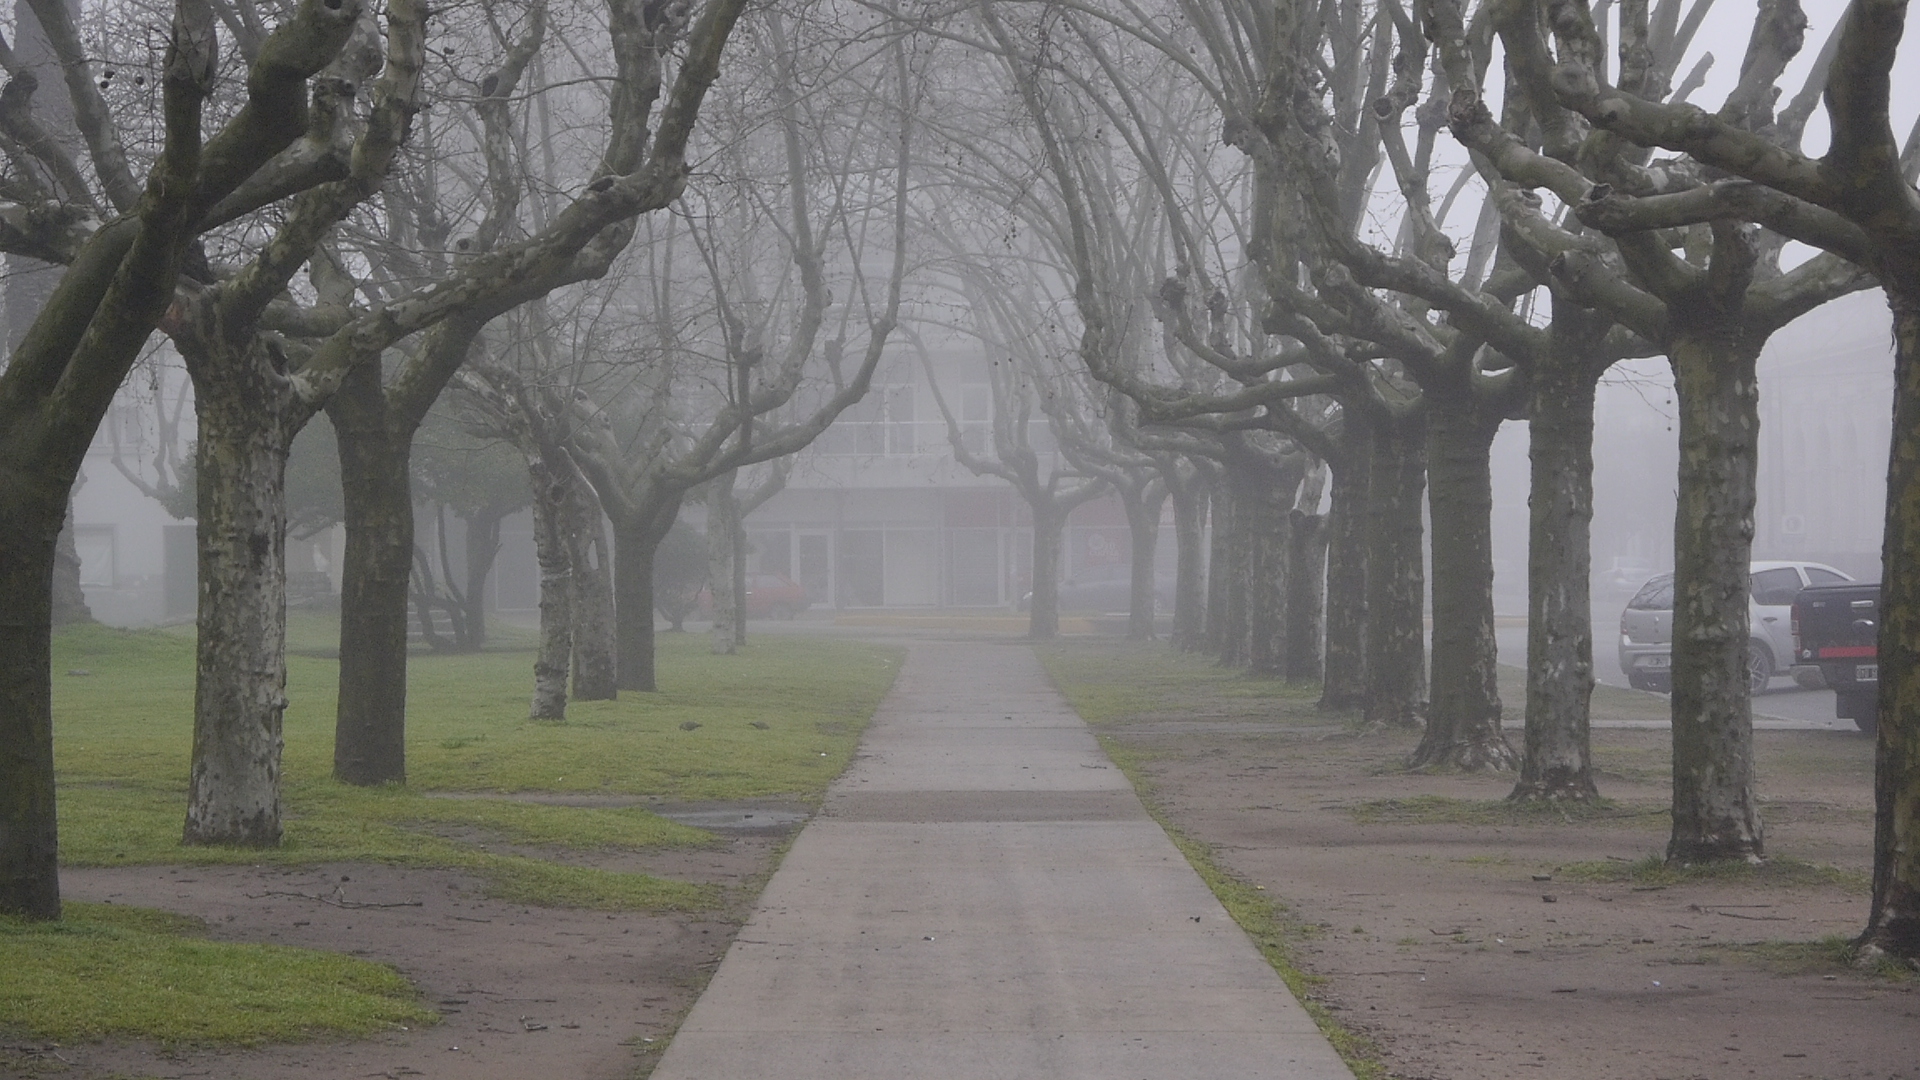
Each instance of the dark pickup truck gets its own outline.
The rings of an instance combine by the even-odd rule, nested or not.
[[[1828,686],[1836,692],[1836,718],[1853,720],[1861,732],[1874,733],[1877,719],[1878,672],[1876,647],[1879,617],[1880,586],[1876,583],[1849,583],[1811,586],[1799,591],[1791,609],[1796,664],[1818,666]]]

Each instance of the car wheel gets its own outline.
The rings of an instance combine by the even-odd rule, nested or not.
[[[1765,693],[1771,681],[1774,668],[1770,652],[1762,643],[1750,641],[1747,652],[1748,683],[1750,694],[1755,696]]]
[[[1869,706],[1854,718],[1854,724],[1860,732],[1870,737],[1877,734],[1877,709]]]
[[[1633,689],[1645,691],[1652,689],[1651,681],[1645,677],[1638,674],[1629,673],[1628,680],[1630,685]]]
[[[780,620],[792,620],[796,613],[794,608],[790,605],[782,603],[773,605],[769,611],[770,617]]]

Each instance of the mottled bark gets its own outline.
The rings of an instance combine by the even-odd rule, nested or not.
[[[285,687],[285,462],[298,422],[268,365],[222,358],[209,362],[189,352],[186,359],[195,379],[197,424],[196,469],[199,602],[193,744],[184,843],[276,846],[283,834],[280,780]]]
[[[1228,461],[1226,482],[1234,497],[1240,581],[1237,591],[1244,595],[1245,663],[1251,674],[1275,678],[1285,673],[1287,615],[1286,602],[1290,586],[1291,513],[1305,470],[1305,457],[1296,454],[1278,462],[1248,452]]]
[[[1426,482],[1426,421],[1418,414],[1377,422],[1371,433],[1366,531],[1367,585],[1365,640],[1367,678],[1363,717],[1370,726],[1418,727],[1426,713],[1426,686],[1422,504]]]
[[[363,786],[405,781],[405,738],[408,596],[415,553],[414,522],[409,470],[413,424],[392,417],[386,405],[380,365],[368,364],[352,370],[327,408],[335,429],[344,498],[345,543],[341,567],[340,665],[334,752],[334,777],[340,781]]]
[[[532,720],[562,721],[566,718],[568,675],[573,652],[574,570],[570,540],[577,523],[573,518],[573,485],[578,481],[570,461],[562,455],[550,457],[538,452],[527,455],[536,557],[540,576],[539,621],[539,644],[534,665],[534,687],[529,715]]]
[[[573,701],[615,700],[618,692],[618,653],[611,548],[600,504],[589,486],[584,482],[574,484],[574,519],[578,524],[569,539],[574,585],[573,654]]]
[[[1170,486],[1174,508],[1177,560],[1172,637],[1173,646],[1183,652],[1195,651],[1203,647],[1206,600],[1205,550],[1208,495],[1203,479],[1197,476]]]
[[[1673,759],[1672,831],[1666,857],[1680,861],[1755,858],[1763,854],[1763,830],[1755,796],[1747,665],[1749,580],[1759,425],[1755,366],[1760,343],[1710,324],[1705,330],[1682,329],[1670,347],[1679,411],[1679,471],[1675,529],[1675,597],[1671,696]]]
[[[1580,365],[1558,356],[1532,371],[1528,412],[1530,459],[1527,682],[1524,746],[1519,777],[1510,799],[1589,800],[1597,797],[1590,746],[1590,701],[1595,681],[1590,596],[1594,405],[1599,364]],[[1555,336],[1567,332],[1556,312]],[[1579,343],[1555,342],[1570,349]]]
[[[1494,633],[1490,447],[1501,420],[1462,388],[1451,394],[1428,387],[1429,504],[1432,528],[1432,597],[1433,613],[1431,699],[1424,736],[1409,761],[1415,767],[1437,766],[1473,770],[1512,768],[1518,760],[1501,729],[1501,705],[1497,688],[1497,649]]]
[[[1290,568],[1287,587],[1284,674],[1290,683],[1311,683],[1321,680],[1325,601],[1325,572],[1328,552],[1326,516],[1296,508],[1291,514],[1287,561]]]
[[[1156,615],[1155,564],[1162,507],[1166,499],[1166,489],[1162,484],[1150,483],[1142,490],[1130,493],[1125,489],[1120,489],[1130,535],[1130,593],[1128,639],[1140,641],[1151,640],[1155,637],[1154,623]]]
[[[1321,708],[1332,711],[1349,711],[1363,708],[1366,696],[1366,521],[1369,466],[1364,454],[1355,454],[1345,461],[1331,463],[1331,500],[1326,527],[1326,579],[1325,626]]]
[[[1249,500],[1249,505],[1257,508],[1254,514],[1241,516],[1246,523],[1247,644],[1246,663],[1249,673],[1264,677],[1278,677],[1284,673],[1286,617],[1285,601],[1289,587],[1287,557],[1290,546],[1289,510],[1275,504],[1271,494],[1264,498]]]
[[[1032,574],[1028,637],[1033,640],[1049,640],[1059,636],[1058,571],[1066,513],[1048,508],[1033,507],[1032,564]]]
[[[1889,286],[1896,346],[1894,415],[1883,553],[1882,618],[1878,640],[1879,688],[1875,783],[1876,796],[1873,895],[1867,926],[1859,944],[1911,960],[1920,958],[1920,287],[1903,290]],[[1920,265],[1905,280],[1920,286]]]

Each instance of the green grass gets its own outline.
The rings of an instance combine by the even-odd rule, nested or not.
[[[544,792],[690,801],[777,797],[812,803],[849,761],[860,732],[899,667],[897,649],[786,637],[759,639],[738,656],[711,656],[702,637],[663,635],[659,659],[660,692],[571,705],[565,724],[527,721],[532,654],[505,650],[462,656],[416,655],[409,667],[408,785],[366,789],[339,784],[329,777],[337,663],[322,656],[290,657],[285,759],[286,836],[277,850],[186,848],[179,844],[191,734],[193,643],[189,632],[114,630],[95,626],[65,631],[55,639],[56,733],[63,861],[68,865],[370,861],[460,869],[477,873],[502,898],[596,908],[688,909],[712,906],[718,895],[700,886],[480,850],[480,840],[581,849],[639,849],[707,844],[712,834],[671,823],[642,807],[566,807],[499,797]],[[308,616],[293,623],[301,640],[324,640],[326,621]],[[484,797],[434,798],[436,791]]]
[[[120,1035],[147,1038],[166,1044],[254,1044],[324,1035],[356,1036],[437,1022],[437,1015],[422,1005],[405,979],[388,967],[341,955],[280,946],[233,944],[205,940],[198,921],[151,910],[69,902],[61,922],[29,923],[0,918],[0,1013],[8,1026],[62,1043]]]
[[[189,630],[124,631],[89,625],[63,631],[54,639],[55,734],[63,865],[372,862],[467,871],[481,879],[490,895],[518,903],[609,910],[702,910],[723,901],[716,887],[541,857],[544,853],[643,850],[715,844],[714,834],[676,824],[633,802],[780,798],[813,805],[850,760],[858,738],[899,668],[900,649],[793,637],[760,638],[736,656],[711,656],[704,637],[663,635],[658,656],[660,692],[571,705],[565,724],[527,721],[533,657],[529,635],[507,629],[480,655],[413,654],[409,667],[408,783],[364,790],[330,778],[337,663],[330,655],[335,623],[310,614],[292,620],[284,757],[285,840],[273,850],[181,846],[191,742],[195,644]],[[246,1044],[319,1034],[355,1035],[433,1020],[391,970],[329,953],[207,942],[191,920],[119,907],[69,903],[66,918],[54,924],[0,923],[0,1029],[61,1041],[123,1034],[171,1043]],[[511,798],[540,793],[604,796],[608,805],[568,806]]]
[[[1318,684],[1292,684],[1280,679],[1250,677],[1240,671],[1222,667],[1209,657],[1177,652],[1161,643],[1061,640],[1038,646],[1036,650],[1052,679],[1083,719],[1096,726],[1163,717],[1209,720],[1232,718],[1325,723],[1328,717],[1313,707],[1319,693]]]
[[[1866,874],[1779,856],[1753,864],[1736,861],[1718,861],[1698,863],[1670,863],[1656,853],[1636,861],[1614,860],[1570,863],[1554,869],[1555,876],[1567,880],[1601,883],[1629,884],[1646,889],[1701,883],[1726,883],[1768,887],[1831,887],[1862,895],[1871,894],[1871,880]]]

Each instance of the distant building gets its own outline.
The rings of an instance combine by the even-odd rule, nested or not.
[[[1005,480],[973,475],[954,458],[949,430],[923,366],[897,355],[882,363],[871,390],[796,460],[786,488],[747,518],[750,570],[783,572],[807,589],[817,608],[1014,608],[1030,589],[1032,530],[1027,504]],[[1061,567],[1062,580],[1126,579],[1130,570],[1130,536],[1118,500],[1109,496],[1079,507],[1068,522]],[[939,389],[970,450],[991,454],[995,405],[978,356],[955,350],[939,358]],[[1035,416],[1029,438],[1045,459],[1056,455],[1044,417]],[[1170,567],[1174,556],[1169,524],[1156,555]]]

